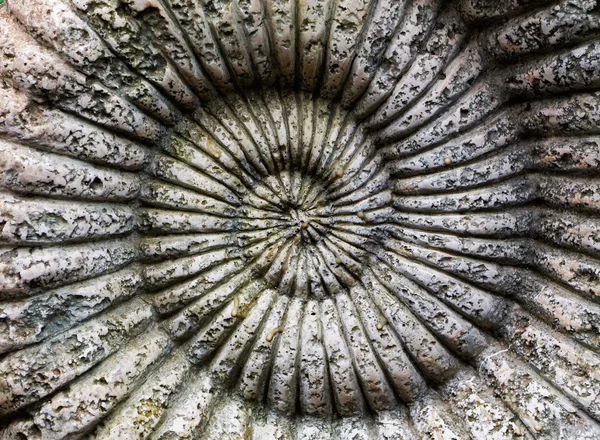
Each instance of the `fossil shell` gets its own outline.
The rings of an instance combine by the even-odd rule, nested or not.
[[[506,439],[599,440],[600,430],[600,5],[594,0],[5,0],[0,10],[0,440],[78,439],[350,439]]]

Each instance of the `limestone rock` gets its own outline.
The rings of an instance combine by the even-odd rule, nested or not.
[[[0,440],[116,439],[390,440],[495,439],[600,440],[600,4],[594,0],[6,0],[0,7]]]

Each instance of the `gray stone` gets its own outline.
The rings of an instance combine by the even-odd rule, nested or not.
[[[508,440],[513,439],[600,440],[600,5],[594,0],[7,0],[0,7],[0,440],[116,439],[285,440]]]

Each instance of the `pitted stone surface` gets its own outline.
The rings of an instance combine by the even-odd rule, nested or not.
[[[266,439],[479,440],[497,439],[600,440],[600,6],[596,0],[6,0],[0,7],[0,440],[116,439]]]

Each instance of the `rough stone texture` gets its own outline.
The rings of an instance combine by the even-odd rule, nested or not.
[[[600,440],[600,3],[592,0],[7,0],[0,7],[0,440],[116,439],[285,440],[508,440],[513,439]]]

